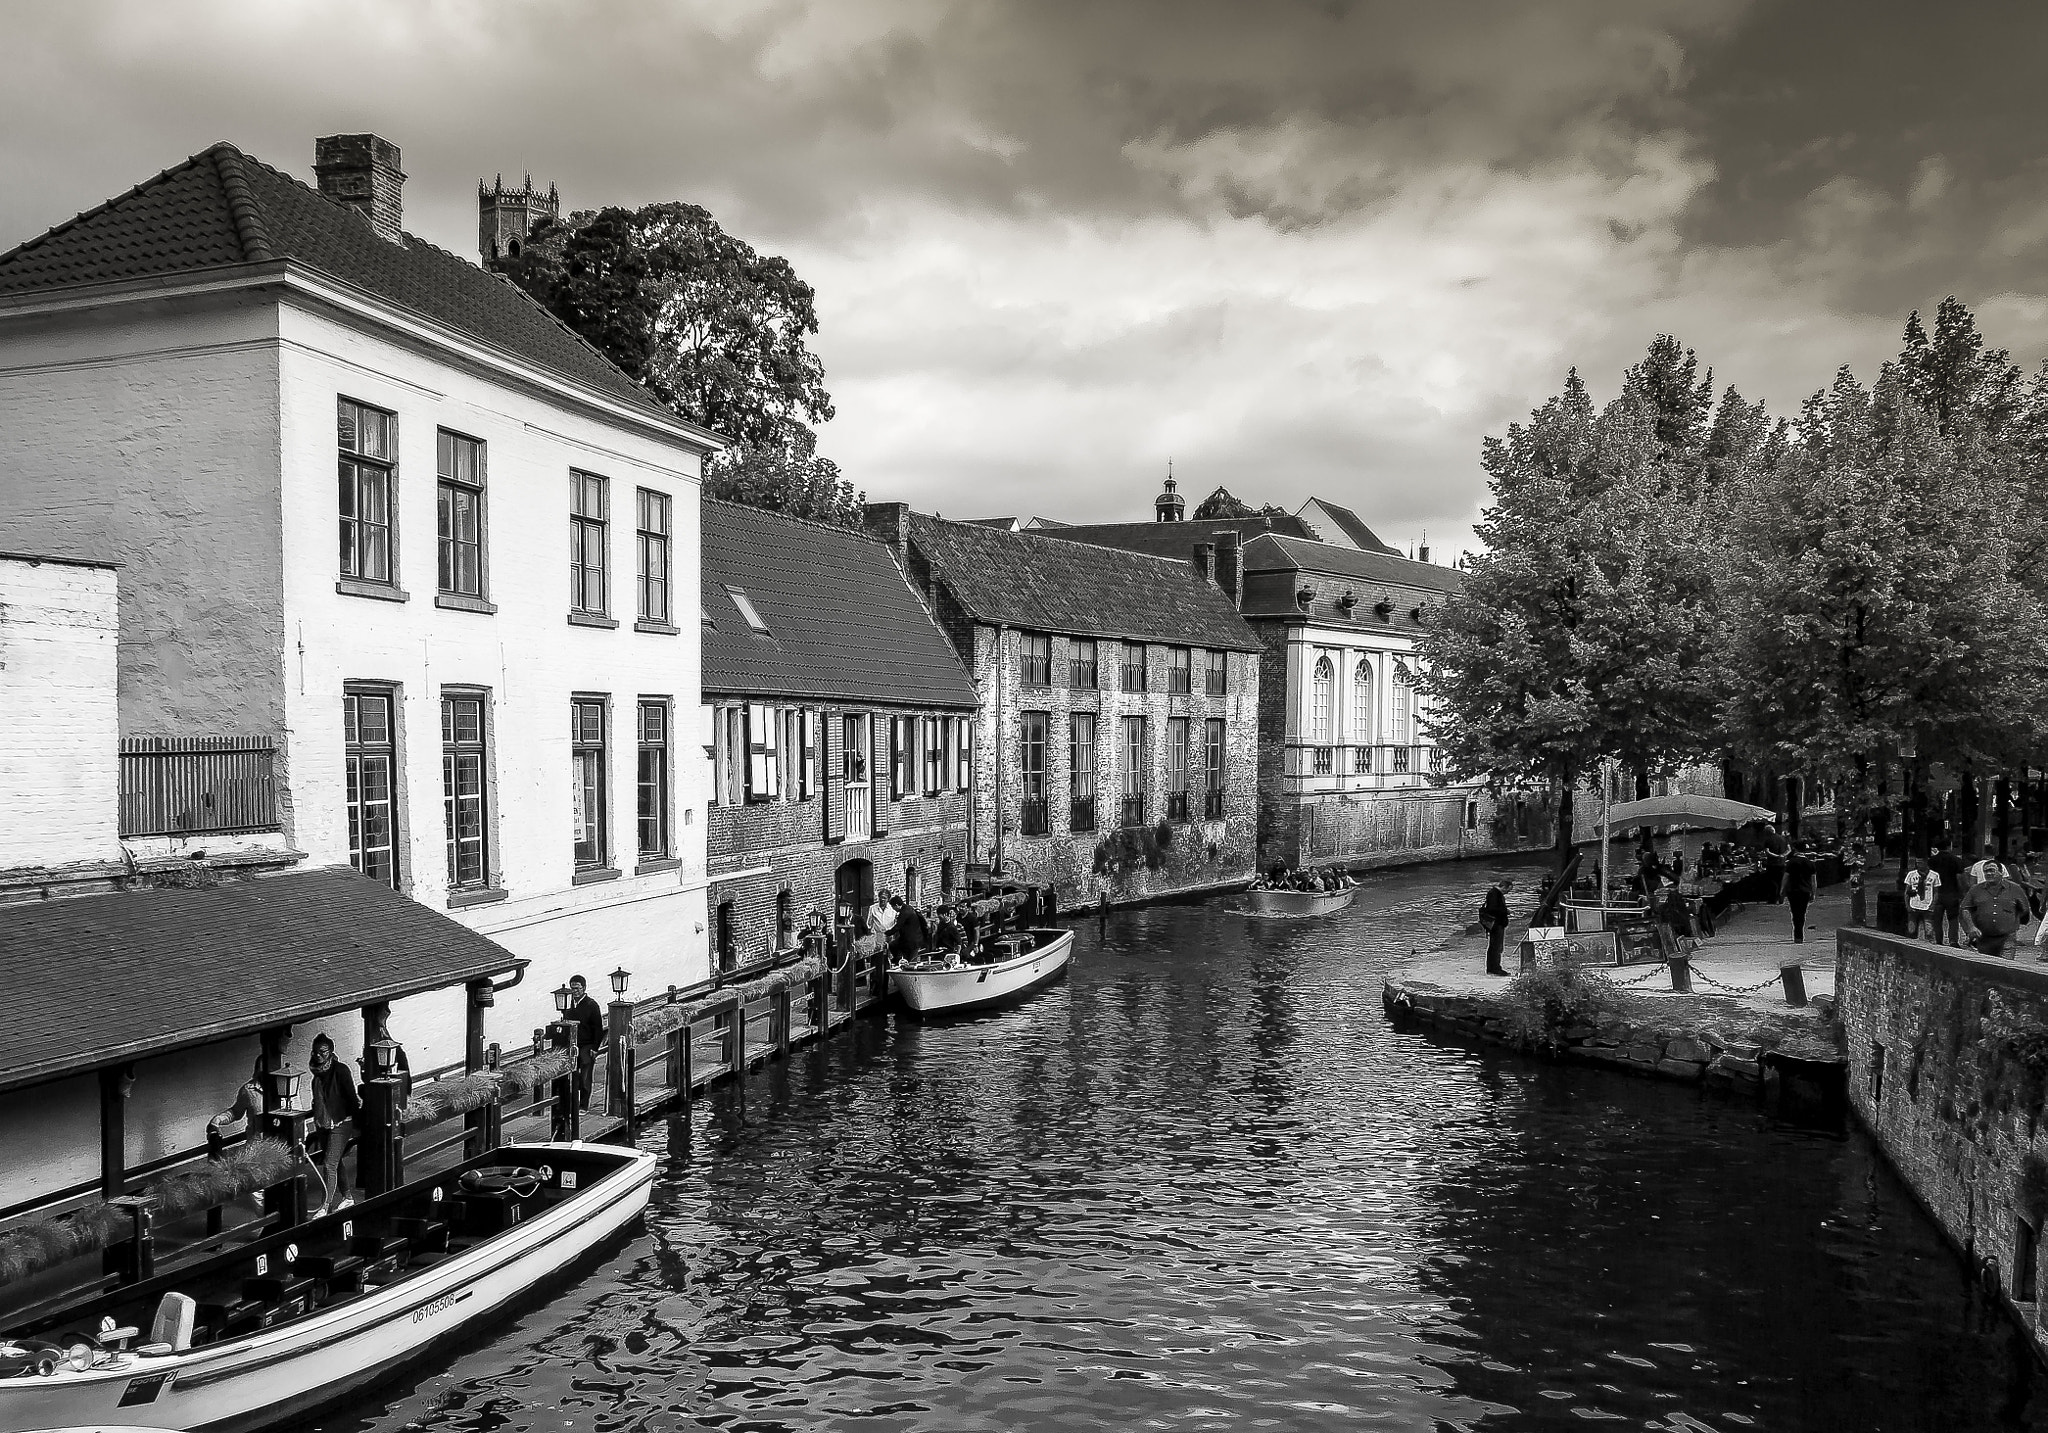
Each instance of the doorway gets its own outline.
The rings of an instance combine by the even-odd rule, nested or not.
[[[835,877],[835,901],[841,917],[857,925],[862,921],[864,912],[874,899],[874,867],[867,859],[853,859],[844,862],[838,867]]]

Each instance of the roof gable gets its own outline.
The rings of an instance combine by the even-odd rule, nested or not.
[[[222,142],[125,193],[0,255],[0,297],[283,260],[314,270],[669,423],[685,422],[517,286],[408,233],[399,243],[379,237],[364,214]]]
[[[1265,535],[1246,545],[1243,564],[1247,577],[1247,616],[1299,616],[1292,599],[1292,583],[1286,593],[1267,599],[1269,585],[1252,581],[1257,574],[1296,573],[1334,578],[1357,591],[1364,605],[1373,601],[1373,587],[1388,587],[1441,599],[1462,590],[1465,575],[1457,569],[1329,544]],[[1324,583],[1318,589],[1331,588],[1316,600],[1333,599],[1345,589]],[[1404,609],[1413,603],[1397,602]]]
[[[909,538],[914,549],[972,618],[985,623],[1088,636],[1137,639],[1240,650],[1259,650],[1261,645],[1217,586],[1197,576],[1185,555],[1164,559],[1075,539],[1076,529],[1017,533],[912,514]]]
[[[1312,526],[1308,536],[1319,535],[1313,527],[1318,516],[1323,519],[1323,525],[1335,529],[1335,535],[1325,532],[1320,533],[1321,540],[1340,546],[1350,546],[1364,551],[1399,556],[1398,551],[1385,542],[1352,510],[1320,498],[1311,498],[1295,516]]]
[[[1044,529],[1047,536],[1187,562],[1195,545],[1215,541],[1220,534],[1236,532],[1245,543],[1265,533],[1280,533],[1312,540],[1313,535],[1297,516],[1282,514],[1262,514],[1250,517],[1113,524],[1077,524]]]
[[[708,498],[702,508],[703,689],[704,693],[968,709],[978,701],[971,681],[954,650],[883,544],[863,534]],[[753,631],[729,589],[738,589],[761,618],[767,632]]]

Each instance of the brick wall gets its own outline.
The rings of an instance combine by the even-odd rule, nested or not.
[[[4,793],[8,817],[0,823],[0,870],[118,860],[118,740],[116,571],[106,568],[0,557],[0,708],[7,716],[0,730],[0,793]]]
[[[2014,1300],[2031,1263],[2033,1277],[2041,1279],[2037,1238],[2048,1215],[2048,1036],[2048,970],[1855,929],[1838,933],[1837,1007],[1846,1043],[1849,1103],[1949,1237]],[[2030,1299],[2019,1311],[2040,1337],[2038,1303]]]
[[[994,863],[999,844],[1004,871],[1011,879],[1056,885],[1063,903],[1134,900],[1250,878],[1256,846],[1259,676],[1256,654],[1235,651],[1227,657],[1226,696],[1205,694],[1201,649],[1194,650],[1191,694],[1168,693],[1169,646],[1147,646],[1147,691],[1121,691],[1121,646],[1106,639],[1098,643],[1098,688],[1080,691],[1066,685],[1072,638],[1052,637],[1053,686],[1027,688],[1022,681],[1018,635],[1010,631],[999,646],[995,629],[971,625],[966,648],[982,700],[976,743],[974,850],[977,862]],[[1049,835],[1026,838],[1021,829],[1021,720],[1022,711],[1047,712],[1049,720],[1045,769]],[[1078,711],[1096,714],[1096,830],[1076,834],[1071,822],[1070,716]],[[1146,717],[1149,760],[1146,824],[1126,832],[1118,826],[1123,773],[1121,718]],[[1190,822],[1165,821],[1168,784],[1168,721],[1178,716],[1190,721]],[[1202,747],[1205,720],[1225,721],[1223,819],[1203,820]]]

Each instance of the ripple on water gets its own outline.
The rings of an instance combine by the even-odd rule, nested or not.
[[[1663,1085],[1447,1047],[1384,1021],[1378,987],[1387,966],[1472,920],[1488,869],[1469,864],[1370,877],[1358,906],[1326,921],[1254,921],[1211,902],[1149,908],[1082,925],[1072,978],[1017,1010],[953,1024],[873,1023],[761,1072],[643,1140],[668,1158],[644,1230],[608,1263],[416,1382],[324,1419],[322,1429],[1148,1429],[1561,1428],[1609,1422],[1661,1430],[2046,1428],[2028,1358],[1860,1137],[1777,1126],[1753,1109]]]

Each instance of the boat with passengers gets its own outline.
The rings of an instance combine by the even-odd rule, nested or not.
[[[256,1239],[153,1279],[127,1284],[0,1334],[0,1430],[113,1429],[246,1429],[287,1426],[310,1410],[351,1394],[481,1323],[607,1243],[645,1210],[654,1173],[655,1156],[630,1148],[574,1143],[510,1144],[333,1213]]]

